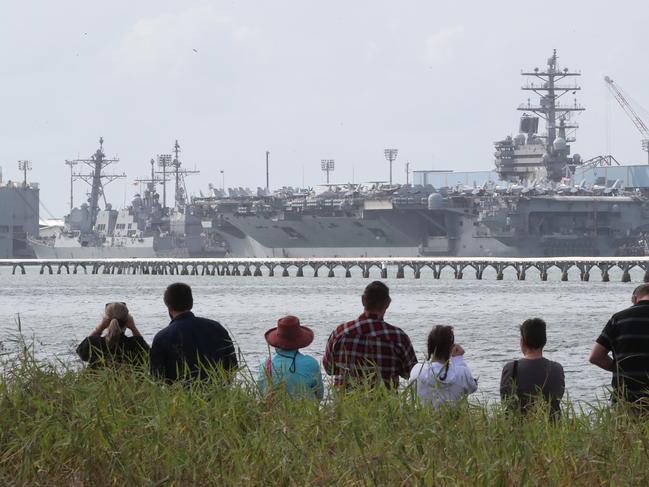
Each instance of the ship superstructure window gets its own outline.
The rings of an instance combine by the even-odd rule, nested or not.
[[[5,225],[0,225],[0,233],[9,233],[9,226]]]

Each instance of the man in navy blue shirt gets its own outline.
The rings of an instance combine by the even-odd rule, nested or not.
[[[238,365],[233,343],[226,329],[216,321],[197,317],[191,311],[193,304],[193,298],[190,286],[182,283],[175,283],[168,286],[164,294],[164,302],[168,310],[171,321],[169,325],[157,333],[151,347],[150,360],[151,374],[170,382],[181,380],[206,379],[215,374],[223,374],[226,380],[230,380]]]

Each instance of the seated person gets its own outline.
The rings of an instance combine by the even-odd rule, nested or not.
[[[193,304],[193,294],[189,285],[182,283],[175,283],[168,286],[163,297],[171,322],[156,334],[152,344],[150,356],[150,367],[152,375],[171,383],[179,380],[190,381],[197,379],[206,380],[214,377],[214,373],[222,375],[226,382],[233,380],[238,364],[234,344],[227,330],[219,322],[195,316],[192,312]]]
[[[268,344],[275,348],[275,354],[268,357],[260,366],[259,370],[258,383],[262,392],[268,391],[270,385],[284,385],[290,396],[309,397],[321,400],[324,392],[319,362],[313,357],[301,354],[298,350],[311,344],[315,336],[311,329],[300,324],[299,318],[292,316],[287,316],[278,320],[277,327],[268,330],[265,334],[265,338]]]
[[[500,392],[502,400],[507,402],[507,407],[518,409],[525,414],[535,401],[542,398],[548,405],[550,412],[554,415],[560,415],[560,402],[565,390],[564,372],[561,364],[547,359],[543,357],[543,349],[546,343],[546,322],[538,317],[524,321],[520,327],[521,336],[520,343],[523,358],[509,362],[504,366],[501,377]]]
[[[121,364],[138,365],[145,363],[148,357],[149,347],[137,328],[131,315],[125,303],[116,302],[106,304],[103,318],[99,325],[78,346],[76,351],[80,358],[92,367]],[[131,330],[132,336],[126,336],[125,332],[127,329]],[[101,335],[106,330],[105,336]]]
[[[464,351],[460,345],[455,344],[453,328],[449,326],[436,325],[429,334],[427,342],[428,356],[427,361],[415,365],[410,372],[409,383],[415,382],[418,396],[422,402],[430,404],[436,408],[445,403],[455,403],[477,390],[477,382],[473,377],[469,368],[463,359]]]

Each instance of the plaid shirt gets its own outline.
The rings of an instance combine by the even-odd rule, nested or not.
[[[387,387],[394,387],[398,386],[400,376],[408,379],[412,367],[418,362],[410,340],[404,331],[387,323],[378,315],[365,312],[355,320],[340,325],[333,331],[328,340],[323,360],[324,369],[330,375],[334,375],[336,387],[348,383],[349,379],[370,378],[378,372]]]

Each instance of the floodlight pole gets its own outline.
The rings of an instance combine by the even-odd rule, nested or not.
[[[267,150],[266,153],[266,191],[268,194],[269,190],[269,157],[270,151]]]
[[[327,185],[329,185],[330,179],[329,181],[330,172],[334,170],[335,165],[335,161],[332,159],[321,159],[321,167],[322,171],[326,172],[326,177]]]
[[[390,171],[389,184],[392,185],[392,167],[394,160],[396,160],[398,152],[398,149],[386,149],[385,148],[384,153],[385,158],[389,161],[390,165]]]
[[[405,166],[406,174],[406,185],[409,185],[409,162],[406,162]]]

